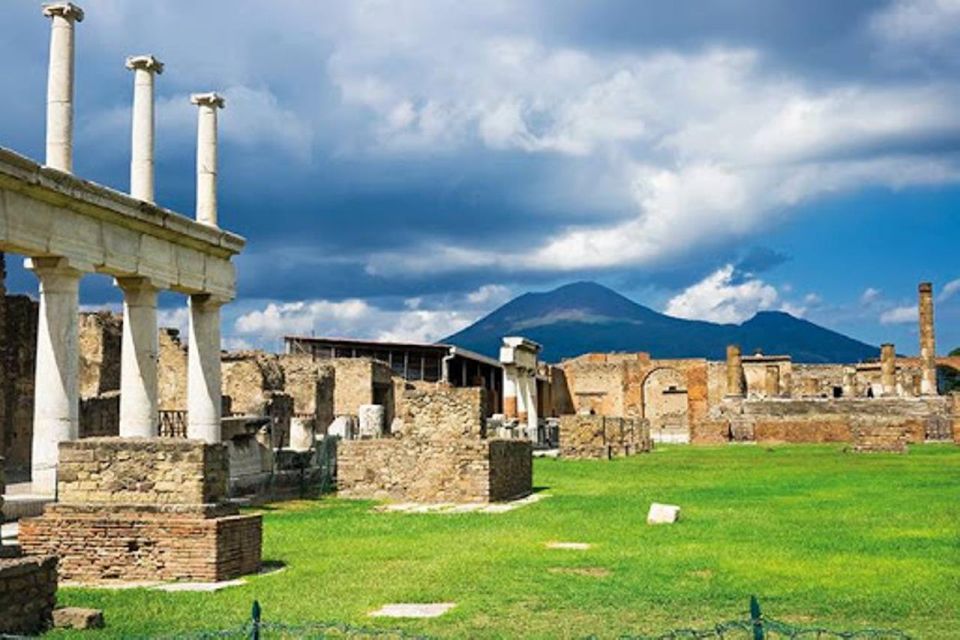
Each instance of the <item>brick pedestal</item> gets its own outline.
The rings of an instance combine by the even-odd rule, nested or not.
[[[225,503],[228,468],[227,448],[198,441],[162,439],[93,438],[61,443],[58,490],[61,502],[48,506],[41,517],[21,521],[19,539],[26,553],[59,555],[61,580],[86,583],[168,580],[221,581],[259,570],[261,558],[262,524],[260,515],[239,515],[237,508]]]

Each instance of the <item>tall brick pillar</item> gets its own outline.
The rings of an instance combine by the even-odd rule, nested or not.
[[[921,382],[921,395],[937,395],[936,360],[936,349],[935,344],[933,298],[932,284],[928,282],[919,284],[919,328],[921,368],[922,373]]]
[[[890,343],[885,343],[881,345],[881,374],[882,396],[896,396],[896,354],[894,345]]]
[[[742,353],[739,345],[728,345],[726,353],[727,369],[727,397],[744,397],[745,393],[744,375],[742,361]]]

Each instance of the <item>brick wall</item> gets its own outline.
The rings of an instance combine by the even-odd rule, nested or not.
[[[592,415],[567,415],[560,418],[559,451],[561,456],[567,458],[606,459],[631,455],[652,450],[649,424],[646,420],[635,418],[621,418]]]
[[[49,628],[52,623],[52,613],[56,603],[57,577],[57,558],[52,556],[32,556],[9,559],[0,559],[0,634],[38,634]]]

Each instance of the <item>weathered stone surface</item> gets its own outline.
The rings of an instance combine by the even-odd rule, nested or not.
[[[678,521],[680,514],[680,506],[657,503],[652,503],[648,512],[647,521],[648,524],[672,524]]]
[[[52,622],[52,614],[56,601],[57,579],[57,558],[53,556],[27,556],[13,559],[0,559],[0,634],[37,634],[49,628]]]
[[[454,607],[456,603],[411,603],[409,604],[389,604],[385,605],[380,609],[369,614],[373,617],[412,618],[433,618],[442,615]]]
[[[649,452],[652,448],[652,441],[650,437],[649,423],[645,420],[637,418],[619,418],[594,415],[570,415],[560,417],[559,444],[560,456],[567,458],[606,459],[628,456],[643,452]]]
[[[53,628],[72,629],[79,630],[100,629],[104,627],[104,619],[102,610],[74,607],[66,607],[53,610]]]
[[[436,388],[411,392],[404,399],[405,412],[402,431],[391,438],[345,441],[338,446],[338,485],[342,496],[363,498],[389,498],[418,502],[484,502],[510,499],[528,494],[532,489],[532,444],[526,440],[489,440],[484,437],[483,409],[486,399],[484,390],[479,388]]]
[[[358,407],[359,436],[362,438],[378,438],[383,435],[385,422],[385,408],[381,405],[365,404]]]

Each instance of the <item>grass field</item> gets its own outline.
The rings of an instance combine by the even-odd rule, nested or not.
[[[211,594],[62,589],[59,598],[62,604],[103,608],[109,626],[101,635],[167,635],[242,625],[255,598],[262,603],[265,619],[290,623],[330,620],[371,627],[383,626],[442,637],[499,638],[560,638],[661,632],[679,627],[705,627],[744,615],[750,594],[757,594],[768,617],[844,630],[895,626],[919,638],[960,638],[960,447],[946,445],[913,446],[908,456],[845,454],[840,446],[661,447],[653,454],[609,462],[536,460],[535,483],[549,498],[506,514],[424,515],[371,513],[372,503],[331,498],[275,504],[264,514],[264,559],[287,564],[283,572],[254,578],[246,585]],[[457,602],[452,612],[434,620],[379,622],[365,615],[387,602]],[[681,523],[671,526],[647,527],[644,516],[651,501],[673,502],[683,507]],[[546,549],[546,541],[589,542],[588,551]]]

